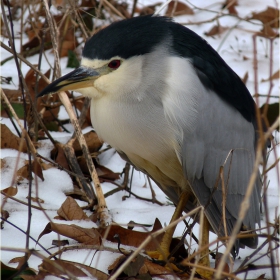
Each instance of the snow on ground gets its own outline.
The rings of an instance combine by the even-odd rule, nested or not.
[[[203,34],[213,26],[213,22],[199,25],[186,25],[206,39],[219,53],[241,78],[248,72],[249,76],[247,84],[250,91],[254,93],[252,33],[261,29],[261,25],[240,21],[233,17],[222,17],[218,22],[225,27],[233,27],[237,24],[237,28],[213,37],[207,37]],[[167,204],[167,199],[157,186],[153,184],[157,199],[167,205],[161,206],[137,199],[132,197],[122,200],[123,195],[128,195],[123,191],[110,196],[106,200],[114,221],[120,224],[125,224],[132,220],[139,223],[148,224],[153,224],[156,217],[160,220],[163,225],[168,223],[174,210],[173,206]],[[44,172],[45,182],[38,178],[38,197],[44,200],[43,207],[47,209],[46,214],[39,210],[32,209],[31,230],[30,235],[36,240],[48,222],[57,215],[56,211],[65,199],[64,191],[72,189],[72,181],[67,173],[53,168]],[[86,250],[77,250],[64,253],[63,259],[82,262],[97,268],[107,273],[107,267],[120,255],[117,253],[97,252]],[[20,168],[28,156],[11,149],[1,150],[1,158],[6,159],[6,167],[1,170],[1,189],[10,186],[16,162]],[[269,181],[268,196],[269,218],[273,221],[278,210],[279,200],[279,183],[275,167],[266,175]],[[25,234],[16,229],[12,225],[5,223],[1,235],[2,246],[12,248],[25,248]],[[25,231],[27,226],[27,207],[12,200],[8,200],[4,205],[4,209],[10,212],[9,221]],[[269,0],[239,0],[236,8],[240,16],[247,16],[253,12],[265,10],[269,6],[275,6],[277,1]],[[269,77],[269,44],[264,40],[258,39],[257,43],[259,67],[259,81]],[[111,150],[101,156],[100,162],[116,172],[121,172],[125,163],[117,154]],[[135,170],[132,186],[133,192],[144,197],[151,198],[150,190],[146,183],[144,175]],[[214,17],[215,13],[203,10],[197,11],[194,15],[177,17],[176,20],[183,23],[205,21]],[[18,82],[14,61],[10,60],[2,66],[2,76],[13,76],[13,84],[3,86],[7,88],[17,88]],[[220,10],[221,2],[215,1],[192,0],[197,7],[202,7],[216,11]],[[53,253],[57,250],[51,244],[53,239],[58,239],[57,234],[51,233],[40,238],[40,244]],[[28,184],[26,180],[19,186],[16,198],[25,201],[28,194]],[[49,140],[44,140],[37,152],[46,157],[50,157],[50,152],[52,145]],[[1,261],[7,265],[10,259],[21,256],[22,253],[7,251],[1,251]],[[52,137],[65,144],[71,135],[64,132],[52,132]],[[274,53],[273,72],[278,71],[279,41],[275,40]],[[253,251],[247,248],[240,251],[240,258],[235,263],[235,268]],[[35,256],[31,256],[29,262],[30,267],[37,269],[42,260]],[[267,94],[269,87],[269,82],[259,83],[259,93]],[[40,251],[43,255],[47,255],[34,241],[30,240],[30,247]],[[109,183],[102,183],[104,194],[115,187]],[[274,81],[275,85],[272,90],[272,95],[278,96],[279,86],[279,81]],[[95,223],[83,221],[76,224],[86,227],[95,227]],[[176,229],[175,236],[181,236],[184,228],[182,222]],[[63,74],[72,70],[66,68],[66,58],[62,58],[62,70]],[[0,122],[7,125],[15,133],[12,125],[8,119],[2,118]],[[260,275],[260,271],[249,273],[245,278],[255,278]],[[38,64],[38,54],[28,58],[31,63]],[[268,167],[275,162],[275,156],[272,152],[268,161]],[[1,58],[5,59],[11,55],[1,48]],[[140,7],[157,1],[137,1]],[[23,63],[21,68],[24,76],[30,68]],[[43,57],[42,72],[50,68]],[[258,260],[258,264],[269,264],[268,258]],[[47,51],[48,60],[53,60],[52,51]],[[270,270],[262,270],[261,273],[266,273],[266,277],[271,277]],[[258,254],[262,255],[267,249],[267,245]],[[195,226],[194,233],[198,235],[199,227]],[[270,99],[271,104],[280,100],[278,99]],[[2,41],[7,44],[8,39],[1,37]],[[276,140],[279,144],[279,134],[275,134]],[[211,240],[217,239],[215,235],[211,233]],[[14,22],[15,30],[19,28],[18,23]],[[195,250],[196,246],[192,244],[191,252]],[[65,112],[61,111],[60,117],[65,116]],[[77,243],[69,239],[70,245]],[[24,42],[28,41],[27,37],[23,35]],[[264,102],[265,98],[261,98],[260,105]],[[17,50],[19,50],[19,40],[17,40]],[[107,246],[117,246],[107,242]],[[36,190],[33,184],[33,196]],[[262,226],[267,225],[263,219]],[[276,155],[280,155],[279,147]],[[8,264],[15,267],[18,264]],[[82,201],[79,205],[85,205]],[[72,127],[67,127],[72,131]],[[246,276],[238,275],[242,278]],[[248,59],[244,60],[245,55]]]

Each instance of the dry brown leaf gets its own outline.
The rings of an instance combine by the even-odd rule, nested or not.
[[[16,174],[17,174],[17,181],[19,182],[25,179],[29,179],[29,165],[28,163],[26,164],[18,170]]]
[[[20,257],[16,257],[12,259],[8,262],[9,264],[12,263],[18,263],[17,269],[20,269],[28,260],[31,254],[30,251],[27,255],[27,260],[25,255]]]
[[[82,201],[88,202],[85,192],[74,183],[73,189],[70,190],[65,192],[66,197],[67,196],[70,196],[76,199],[78,199]],[[94,213],[96,213],[95,211]]]
[[[37,158],[36,158],[32,161],[31,168],[32,172],[36,175],[43,181],[44,181],[43,173],[42,169],[41,164]]]
[[[226,0],[223,6],[227,7],[228,10],[230,14],[234,14],[237,15],[237,12],[235,8],[238,4],[238,1],[236,0]]]
[[[20,145],[21,141],[21,138],[12,133],[8,127],[4,124],[1,124],[1,149],[9,148],[12,149],[18,150],[21,148],[20,152],[22,152],[26,153],[27,151],[27,146],[25,140],[23,140],[22,145]]]
[[[223,255],[223,254],[218,252],[216,255],[215,264],[215,268],[216,270],[219,266],[221,259]],[[225,263],[224,265],[223,272],[229,273],[230,271],[230,269],[228,263]]]
[[[66,17],[62,24],[61,23],[64,15],[54,15],[53,18],[54,20],[60,28],[59,30],[60,36],[60,42],[61,48],[59,53],[60,57],[68,56],[68,50],[73,50],[78,46],[78,42],[75,36],[75,31],[72,23],[71,22],[71,17],[70,15]],[[26,28],[25,31],[29,38],[29,42],[28,42],[22,46],[23,51],[26,53],[30,52],[30,54],[35,54],[30,50],[38,48],[37,52],[39,51],[40,41],[39,36],[41,39],[44,33],[44,46],[45,50],[52,48],[52,39],[50,32],[44,32],[42,31],[44,23],[40,21],[39,16],[37,22],[33,21],[32,27]],[[43,10],[39,12],[41,12],[42,18],[45,18],[45,14]]]
[[[266,82],[272,80],[278,80],[280,76],[280,74],[279,70],[277,71],[273,74],[272,75],[272,76],[266,79],[262,79],[261,82]]]
[[[18,190],[18,188],[16,187],[11,187],[13,186],[6,188],[2,190],[1,191],[7,195],[10,196],[15,196],[17,194]]]
[[[44,203],[44,200],[39,198],[40,197],[28,197],[27,195],[26,199],[31,199],[31,201],[38,203]]]
[[[138,277],[142,275],[143,275],[143,277],[146,275],[155,276],[166,275],[170,275],[171,272],[164,267],[158,264],[154,263],[140,255],[139,255],[126,267],[129,269],[125,269],[122,274],[123,278],[134,276],[139,276],[136,278],[139,279],[143,279],[143,278]],[[118,258],[107,268],[110,273],[111,276],[118,268],[128,257],[129,256],[123,256],[123,255]],[[149,279],[149,277],[145,278],[144,279]]]
[[[27,85],[30,94],[33,101],[35,101],[36,94],[37,94],[43,90],[48,84],[46,81],[39,76],[37,82],[37,75],[33,69],[30,69],[27,73],[25,77],[25,81]],[[55,95],[51,95],[37,98],[37,102],[36,107],[38,112],[39,112],[46,106],[43,104],[50,103],[48,104],[53,103],[59,101],[58,95],[54,94]],[[47,123],[53,121],[57,119],[59,110],[59,106],[58,106],[54,108],[48,108],[44,111],[43,116],[44,123]],[[28,115],[28,120],[33,121],[33,116],[31,116],[32,111],[30,106],[29,103],[27,107]],[[50,70],[43,74],[48,78],[50,78]]]
[[[122,14],[125,18],[129,18],[131,17],[129,12],[127,11],[128,5],[125,1],[120,2],[118,1],[111,0],[110,3]]]
[[[61,144],[56,144],[54,149],[51,152],[51,157],[53,160],[64,168],[68,170],[70,169],[68,163],[68,162],[63,149]]]
[[[87,127],[90,126],[92,127],[91,119],[90,114],[90,108],[88,108],[85,120],[82,126],[82,129]],[[77,100],[75,100],[74,105],[78,110],[82,111],[82,109],[84,105],[84,98]],[[76,146],[76,143],[75,144]]]
[[[242,79],[243,83],[246,85],[247,82],[249,77],[248,71],[247,71]]]
[[[74,225],[69,225],[53,223],[52,224],[51,222],[47,224],[45,228],[41,233],[38,238],[38,240],[44,235],[49,233],[53,231],[64,236],[71,238],[81,243],[88,245],[101,245],[101,237],[97,229],[93,228],[84,228]]]
[[[152,5],[144,6],[144,7],[140,9],[141,8],[137,8],[136,7],[135,12],[139,13],[140,16],[148,15],[150,14],[154,14],[156,7],[162,5],[162,4],[163,3],[159,2],[157,3],[156,3]]]
[[[63,274],[63,275],[83,277],[87,276],[87,274],[77,267],[73,263],[62,260],[56,259],[58,260],[47,260],[49,261],[44,260],[40,267],[49,273],[53,275],[59,275]],[[70,279],[72,278],[71,276]]]
[[[207,36],[212,36],[219,35],[226,31],[229,28],[225,27],[224,27],[220,25],[216,25],[212,27],[210,31],[203,33]]]
[[[94,159],[94,164],[98,175],[101,182],[106,181],[112,181],[116,180],[120,178],[120,173],[116,173],[111,170],[110,169],[98,164]],[[90,175],[86,161],[87,160],[83,157],[79,157],[81,158],[78,158],[78,162],[81,170],[82,170],[83,174],[88,176]]]
[[[102,147],[103,143],[99,138],[95,131],[89,131],[88,133],[84,134],[85,139],[90,152],[91,153],[97,152]],[[82,150],[79,143],[77,139],[76,139],[73,144],[73,147],[77,156],[81,156],[82,154]]]
[[[275,38],[279,36],[279,34],[275,31],[268,25],[264,25],[261,31],[256,33],[259,36],[267,38]]]
[[[43,277],[40,279],[44,279],[46,275],[48,275],[53,274],[58,276],[61,275],[70,274],[72,275],[71,280],[73,276],[79,277],[92,276],[96,277],[99,280],[106,280],[108,279],[108,275],[104,273],[103,272],[89,266],[79,263],[62,260],[56,259],[58,260],[47,260],[49,261],[44,260],[40,267],[42,269],[39,273],[39,275]],[[87,272],[89,273],[84,273]]]
[[[49,163],[42,162],[41,165],[41,166],[43,170],[47,170],[52,168],[55,166]]]
[[[268,6],[266,10],[261,12],[255,13],[253,13],[252,18],[252,19],[256,19],[261,21],[264,25],[268,25],[272,28],[279,28],[279,9],[278,9],[271,7]]]
[[[9,212],[5,210],[1,209],[1,215],[2,219],[0,225],[2,230],[3,228],[4,230],[4,225],[5,219],[6,221],[9,217]]]
[[[172,1],[168,4],[168,8],[165,15],[168,16],[172,16],[189,15],[193,15],[194,13],[192,9],[186,4],[182,2],[178,1]]]
[[[12,102],[21,100],[22,96],[22,91],[18,89],[10,89],[2,88],[2,89],[10,102],[12,103]]]
[[[17,181],[22,181],[25,177],[25,179],[29,179],[29,166],[30,166],[28,161],[25,161],[25,165],[18,170],[16,174],[18,175]],[[31,171],[35,174],[43,181],[44,181],[44,179],[41,166],[39,161],[37,160],[39,159],[36,159],[32,161],[31,166]]]
[[[60,208],[59,208],[57,212],[59,216],[60,216],[66,220],[90,220],[88,216],[84,213],[82,209],[75,200],[71,197],[67,197]]]
[[[8,274],[12,273],[13,274],[19,273],[18,278],[22,278],[26,280],[40,280],[43,278],[39,279],[34,277],[36,277],[35,273],[36,273],[34,269],[28,267],[24,269],[18,269],[10,267],[1,262],[0,261],[1,268],[1,272],[5,270],[6,272],[10,272]],[[29,277],[22,277],[24,276],[28,276],[23,274],[25,273],[28,274]],[[5,279],[11,279],[10,277],[6,277]],[[17,279],[14,277],[12,277],[12,279]],[[4,277],[1,278],[4,279]],[[33,275],[30,274],[32,273]]]
[[[52,240],[52,245],[59,247],[69,245],[69,242],[66,238],[66,240]]]
[[[119,263],[123,261],[126,257],[127,256],[122,255],[120,256],[116,259],[115,259],[113,263],[108,266],[108,271],[111,272],[113,270],[115,270]]]
[[[145,259],[143,271],[145,271],[147,270],[150,275],[169,275],[170,273],[170,271],[169,271],[164,267],[152,262],[147,259]]]
[[[142,244],[144,240],[154,232],[162,228],[162,227],[158,219],[156,219],[154,225],[154,226],[151,232],[140,232],[123,228],[123,227],[116,225],[111,225],[107,236],[106,239],[112,242],[117,242],[117,240],[113,237],[117,234],[119,237],[121,244],[131,246],[138,247]],[[155,238],[157,239],[152,241],[148,243],[145,249],[151,251],[156,250],[162,238],[163,234],[161,234]],[[98,231],[104,239],[107,229],[105,229],[99,228]]]
[[[120,174],[118,173],[113,172],[113,171],[106,167],[98,164],[99,163],[95,163],[95,165],[98,176],[101,180],[102,182],[102,179],[109,180],[118,180],[120,178]]]
[[[164,267],[158,264],[154,263],[140,255],[138,255],[124,270],[123,272],[124,276],[126,275],[130,277],[139,275],[143,275],[147,274],[151,276],[169,275],[170,274],[170,270],[168,270]],[[129,257],[127,256],[121,256],[115,260],[108,268],[109,273],[112,275],[114,271],[116,271],[121,264]],[[138,277],[137,277],[137,279],[143,279]]]
[[[265,273],[263,274],[262,274],[257,278],[255,279],[258,280],[264,280],[268,278],[265,277]]]
[[[5,159],[1,159],[0,165],[1,164],[0,166],[2,167],[0,167],[1,169],[6,167],[6,163]]]

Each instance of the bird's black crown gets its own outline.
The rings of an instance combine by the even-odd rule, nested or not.
[[[168,36],[169,30],[168,25],[172,21],[166,17],[153,17],[149,15],[147,16],[137,17],[113,23],[109,26],[99,31],[88,40],[83,51],[83,57],[91,59],[109,59],[116,56],[126,59],[133,56],[142,55],[151,52],[154,47],[164,40],[164,38]]]

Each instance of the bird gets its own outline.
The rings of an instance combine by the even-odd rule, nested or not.
[[[117,21],[94,34],[84,45],[80,67],[56,80],[46,87],[38,96],[69,90],[75,90],[91,99],[90,115],[93,126],[100,138],[114,147],[121,157],[152,178],[161,189],[179,209],[176,217],[180,216],[182,211],[188,212],[199,205],[204,207],[205,215],[210,227],[219,237],[230,236],[238,216],[239,209],[247,188],[253,168],[258,137],[258,131],[256,119],[256,105],[250,93],[240,78],[205,40],[191,30],[168,17],[148,15]],[[260,224],[261,182],[260,174],[255,182],[250,201],[250,206],[240,230],[256,230],[256,224]],[[240,248],[245,246],[256,248],[258,241],[257,235],[236,240],[232,253],[235,258]],[[225,214],[223,225],[223,209]]]

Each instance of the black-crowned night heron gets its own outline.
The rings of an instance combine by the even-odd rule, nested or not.
[[[190,30],[166,17],[152,16],[144,16],[116,22],[98,32],[85,43],[80,67],[50,84],[39,96],[65,90],[75,90],[91,98],[91,121],[99,136],[117,150],[122,157],[150,176],[173,202],[182,206],[175,216],[181,216],[181,210],[189,211],[198,205],[205,206],[205,214],[212,228],[219,236],[230,235],[238,215],[239,208],[245,193],[253,167],[257,137],[255,115],[255,104],[245,85],[238,76],[206,41]],[[250,201],[250,208],[243,222],[242,230],[255,229],[255,224],[260,222],[260,199],[261,181],[257,180]],[[257,238],[249,238],[236,240],[235,253],[242,244],[254,248],[257,244]],[[226,232],[223,223],[223,202],[225,205]],[[223,180],[225,194],[223,198]]]

